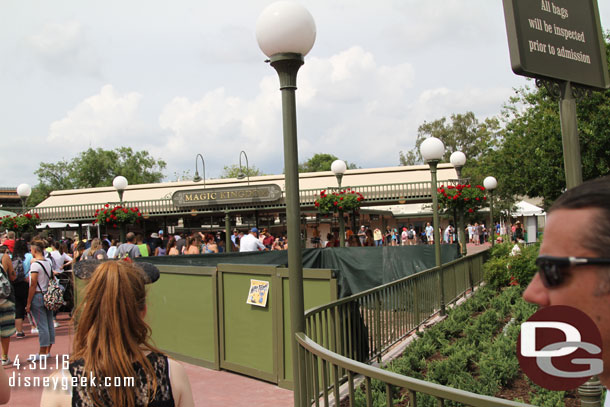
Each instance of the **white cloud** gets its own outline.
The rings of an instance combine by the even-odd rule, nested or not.
[[[130,142],[134,142],[146,135],[143,124],[138,118],[138,109],[143,96],[135,92],[119,94],[112,85],[106,85],[101,88],[100,93],[87,98],[67,113],[65,117],[50,124],[48,140],[53,143],[58,143],[76,152],[85,149],[90,146],[108,148],[108,147],[124,145]]]
[[[82,74],[96,76],[100,76],[100,62],[99,58],[95,52],[92,44],[88,41],[86,33],[81,23],[76,21],[71,21],[63,24],[57,23],[48,23],[43,26],[42,31],[27,38],[27,42],[45,68],[54,73],[65,75],[76,74]]]

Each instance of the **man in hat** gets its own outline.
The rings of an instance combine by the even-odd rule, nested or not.
[[[258,237],[258,229],[255,227],[253,227],[248,235],[243,236],[240,241],[240,252],[269,251],[260,241]]]
[[[366,228],[363,224],[360,228],[360,229],[358,232],[358,237],[360,241],[361,246],[363,246],[365,245],[366,235]]]

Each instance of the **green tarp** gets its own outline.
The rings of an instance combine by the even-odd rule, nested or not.
[[[434,246],[426,245],[417,246],[333,248],[319,249],[303,249],[303,268],[321,268],[337,270],[337,276],[340,298],[355,294],[427,269],[434,267]],[[139,258],[138,261],[144,261],[159,265],[217,266],[219,264],[244,264],[287,265],[287,251],[271,251],[265,252],[231,253],[175,256],[163,256]],[[441,262],[446,263],[457,258],[457,245],[441,245]]]

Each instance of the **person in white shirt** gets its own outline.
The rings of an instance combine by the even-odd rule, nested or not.
[[[255,227],[251,229],[249,234],[242,237],[240,241],[240,252],[245,252],[264,251],[268,250],[260,241],[258,237],[258,229]]]

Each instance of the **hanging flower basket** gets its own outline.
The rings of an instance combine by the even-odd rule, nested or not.
[[[3,229],[14,231],[19,234],[34,231],[36,226],[41,223],[39,213],[26,213],[21,215],[13,216],[8,215],[0,218],[0,223]]]
[[[360,193],[350,189],[344,190],[327,194],[325,190],[321,191],[320,196],[321,197],[316,200],[314,205],[318,208],[319,213],[324,214],[342,211],[344,212],[358,209],[364,200],[364,196]]]
[[[106,204],[104,208],[98,209],[95,212],[95,219],[92,224],[107,225],[116,228],[122,225],[132,224],[136,222],[142,215],[137,207],[125,207],[118,205],[111,208],[109,204]]]
[[[485,188],[479,185],[473,186],[469,184],[460,184],[456,185],[445,186],[441,185],[438,189],[439,197],[439,204],[440,208],[446,211],[452,211],[454,210],[472,213],[484,206],[487,197],[485,195]]]

